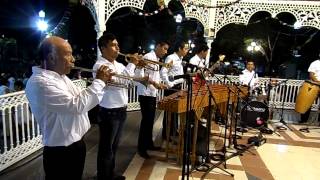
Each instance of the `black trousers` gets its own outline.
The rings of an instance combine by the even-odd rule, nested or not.
[[[59,146],[53,147],[45,146],[43,150],[43,163],[45,174],[45,180],[53,180],[62,179],[60,180],[68,179],[81,180],[84,167],[85,160],[86,154],[86,146],[83,140],[80,140],[68,146]]]
[[[100,131],[100,136],[98,153],[97,162],[97,178],[100,180],[111,180],[114,178],[114,174],[115,162],[116,154],[120,140],[124,124],[127,117],[126,107],[109,109],[104,108],[100,106],[99,113],[99,123],[98,123]]]
[[[147,96],[143,96],[139,95],[139,100],[141,111],[142,117],[140,126],[138,142],[138,151],[143,152],[144,152],[150,147],[154,146],[152,138],[154,136],[152,135],[154,122],[156,106],[156,97]]]

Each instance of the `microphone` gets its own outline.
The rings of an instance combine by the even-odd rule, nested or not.
[[[198,66],[185,61],[183,61],[181,62],[182,66],[186,67],[187,66],[191,66],[193,70],[194,70],[193,66],[194,67],[198,69],[200,69],[203,70],[201,69],[208,71],[209,71],[211,70],[205,67],[200,67]]]
[[[170,76],[168,77],[170,81],[175,81],[173,80],[180,79],[181,78],[186,79],[190,77],[196,76],[198,74],[196,73],[189,73],[181,75]]]

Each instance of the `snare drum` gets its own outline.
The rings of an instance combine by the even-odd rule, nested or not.
[[[315,82],[308,80],[304,82],[297,96],[295,106],[295,111],[302,114],[306,112],[312,105],[318,96],[319,92],[319,84],[316,84]]]
[[[252,90],[251,96],[251,100],[255,101],[266,102],[267,100],[267,89],[265,85],[263,84],[259,86]]]
[[[252,101],[250,102],[242,108],[241,113],[241,124],[251,127],[259,127],[265,124],[267,121],[269,117],[269,112],[268,107],[265,103],[256,101]]]

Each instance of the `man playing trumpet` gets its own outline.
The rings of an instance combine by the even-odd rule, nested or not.
[[[83,137],[90,127],[90,124],[87,112],[98,104],[102,100],[105,83],[110,80],[112,75],[106,66],[102,66],[97,70],[96,79],[86,89],[82,89],[73,84],[71,80],[66,76],[70,71],[74,65],[75,60],[72,55],[72,50],[70,44],[61,38],[52,35],[52,37],[44,39],[39,48],[39,54],[41,58],[41,65],[32,67],[33,73],[27,83],[25,92],[30,104],[31,109],[40,127],[42,134],[42,141],[44,145],[43,152],[43,163],[45,174],[45,179],[70,179],[81,180],[83,170],[85,161],[86,152],[86,148]]]
[[[98,123],[100,131],[100,136],[97,163],[97,176],[98,180],[106,179],[115,180],[125,179],[125,176],[118,176],[114,174],[116,152],[119,144],[123,126],[127,117],[126,108],[127,110],[128,96],[128,90],[117,86],[109,86],[104,89],[104,95],[102,100],[99,105],[100,106],[98,116]],[[116,61],[120,51],[118,42],[115,36],[112,34],[106,32],[98,39],[98,45],[102,54],[93,66],[93,72],[103,65],[108,66],[114,73],[126,76],[134,76],[134,71],[139,62],[135,55],[131,57],[131,62],[126,66]],[[131,81],[124,79],[120,79],[113,76],[113,80],[122,84],[132,83]],[[95,72],[93,75],[96,76]]]
[[[158,94],[158,89],[164,89],[168,87],[160,82],[159,65],[155,64],[149,64],[150,68],[137,68],[135,72],[137,76],[142,77],[148,74],[150,85],[146,87],[138,83],[138,90],[139,100],[141,111],[142,117],[140,127],[138,142],[138,154],[142,157],[147,159],[150,158],[146,150],[160,150],[160,147],[156,147],[153,142],[152,137],[153,125],[155,116],[156,104],[156,98]],[[159,62],[160,58],[166,55],[168,50],[169,46],[167,42],[161,41],[156,44],[156,48],[143,56],[143,59],[151,60],[155,62]]]

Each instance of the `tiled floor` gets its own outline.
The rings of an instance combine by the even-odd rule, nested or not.
[[[292,122],[297,122],[297,117],[294,112],[286,111],[284,115],[285,121],[290,122],[289,126],[294,130],[292,131],[287,130],[270,135],[264,135],[268,142],[258,147],[252,147],[241,156],[236,156],[227,160],[227,170],[235,175],[232,177],[215,167],[204,179],[223,179],[255,180],[259,179],[300,180],[312,180],[320,179],[320,129],[310,130],[310,133],[299,132],[299,128],[307,126],[305,125],[293,125]],[[166,160],[164,151],[160,152],[150,152],[153,158],[145,160],[136,154],[136,146],[140,120],[140,111],[128,113],[128,120],[125,125],[124,132],[117,156],[117,165],[116,170],[120,173],[124,173],[128,180],[176,180],[181,179],[181,167],[177,165],[174,159]],[[26,180],[42,180],[44,176],[42,166],[42,157],[40,152],[34,159],[24,164],[19,163],[4,173],[0,174],[0,179],[13,180],[17,180],[21,179]],[[96,171],[96,160],[98,136],[98,130],[97,126],[93,126],[85,138],[87,145],[87,156],[83,179],[88,180],[95,179]],[[219,135],[224,131],[223,127],[214,125],[211,132],[211,149],[221,149],[223,142]],[[257,135],[258,131],[252,128],[248,133],[244,133],[242,138],[237,142],[241,144],[247,144],[247,138]],[[158,139],[161,126],[162,113],[156,122],[154,136],[158,144],[164,144]],[[195,180],[199,179],[203,176],[203,172],[192,171],[189,178]],[[313,121],[316,118],[314,113],[309,120]],[[278,119],[280,114],[275,114],[274,119]],[[277,120],[272,125],[277,126]]]
[[[190,179],[235,179],[240,180],[263,179],[294,180],[313,180],[320,179],[320,129],[310,129],[310,133],[305,133],[298,130],[307,126],[306,125],[288,124],[293,131],[288,130],[280,131],[271,135],[262,135],[267,139],[266,143],[258,147],[254,146],[240,156],[235,156],[227,161],[227,171],[234,174],[233,178],[216,167],[205,176],[203,172],[193,171],[189,176]],[[129,180],[176,180],[181,179],[181,167],[177,165],[173,159],[165,159],[165,152],[149,152],[153,155],[151,159],[145,160],[137,155],[134,156],[130,164],[124,173]],[[224,132],[224,128],[215,124],[212,131],[211,148],[221,149],[223,142],[219,136],[220,132]],[[239,144],[247,144],[247,138],[258,135],[259,131],[255,129],[250,129],[248,133],[243,134],[242,139],[238,140]],[[269,124],[270,128],[276,127],[277,123]],[[226,151],[236,151],[231,148]],[[211,165],[217,163],[212,161]],[[228,156],[233,153],[227,153]],[[311,128],[317,126],[309,126]],[[223,166],[218,166],[223,168]]]

